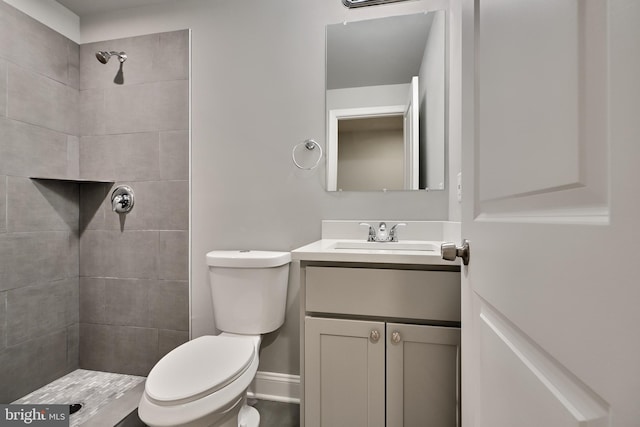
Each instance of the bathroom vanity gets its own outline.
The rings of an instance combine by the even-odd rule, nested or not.
[[[408,222],[398,243],[406,243],[402,246],[366,245],[366,231],[357,223],[324,221],[322,240],[292,251],[292,258],[300,262],[301,340],[302,419],[305,427],[336,426],[411,426],[434,425],[445,427],[459,425],[460,346],[460,264],[443,261],[440,256],[439,242],[456,238],[455,224],[439,222]]]

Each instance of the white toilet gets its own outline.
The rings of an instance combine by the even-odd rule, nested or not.
[[[138,410],[140,419],[151,427],[162,426],[214,427],[259,427],[259,414],[255,409],[246,405],[246,390],[254,378],[258,367],[261,335],[276,330],[284,321],[290,257],[289,252],[247,251],[214,251],[206,254],[212,295],[215,325],[222,333],[217,336],[203,336],[183,344],[166,355],[155,365],[148,376]]]

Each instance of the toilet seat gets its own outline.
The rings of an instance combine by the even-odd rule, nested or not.
[[[174,405],[186,403],[203,397],[219,390],[235,380],[246,371],[255,355],[255,345],[250,339],[234,336],[202,336],[186,343],[173,350],[161,359],[151,371],[148,377],[145,388],[149,399],[160,405]]]
[[[163,371],[159,371],[154,367],[148,377],[138,410],[141,418],[146,424],[154,426],[166,426],[189,425],[199,419],[213,415],[217,413],[222,414],[231,409],[244,394],[247,388],[253,380],[257,371],[259,359],[257,350],[260,344],[260,336],[241,336],[230,334],[223,334],[216,336],[200,337],[186,343],[169,353],[164,359],[181,348],[188,347],[184,354],[196,353],[193,343],[214,340],[218,343],[226,342],[230,347],[224,346],[224,352],[234,352],[231,349],[235,342],[249,343],[252,347],[250,359],[248,364],[243,371],[236,374],[235,379],[227,380],[226,385],[217,384],[216,387],[210,386],[208,392],[199,396],[193,395],[183,402],[172,400],[169,394],[165,395],[165,401],[155,399],[164,397],[161,392],[171,381],[161,380]],[[206,355],[206,366],[210,370],[215,370],[216,356],[202,352],[197,352]],[[166,366],[176,370],[180,374],[182,368],[167,361]],[[206,368],[202,365],[197,369],[191,369],[192,372],[202,372]],[[245,344],[240,344],[240,355],[247,354],[243,352],[242,347],[246,348]],[[150,397],[150,392],[155,393],[156,398]],[[193,393],[184,391],[182,395]],[[211,390],[217,387],[216,392]],[[228,341],[232,339],[236,342]]]

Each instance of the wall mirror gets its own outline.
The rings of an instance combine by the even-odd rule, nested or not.
[[[328,25],[326,31],[327,190],[335,191],[416,190],[420,189],[443,190],[445,181],[446,111],[446,16],[444,11],[432,11],[423,13]]]

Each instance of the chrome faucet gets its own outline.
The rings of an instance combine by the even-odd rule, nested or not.
[[[377,230],[369,224],[364,222],[359,225],[368,227],[368,233],[367,242],[397,242],[398,240],[396,231],[398,226],[406,226],[406,223],[398,223],[392,226],[390,231],[387,231],[387,226],[385,222],[380,222]]]

